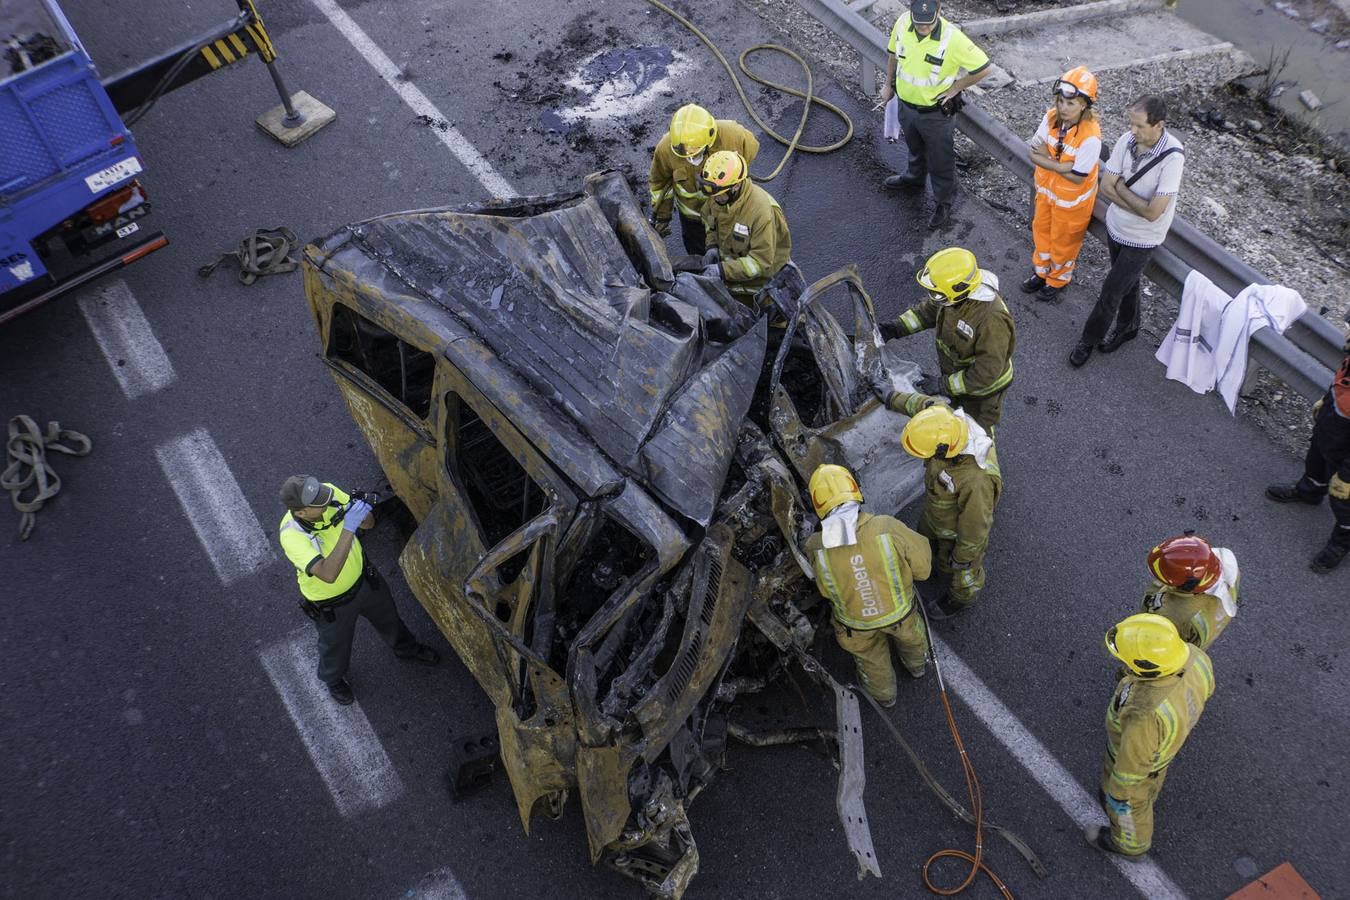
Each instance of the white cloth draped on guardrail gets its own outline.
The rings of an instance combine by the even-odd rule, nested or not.
[[[1247,370],[1248,341],[1253,333],[1264,327],[1271,327],[1281,333],[1308,308],[1297,291],[1277,285],[1250,285],[1235,297],[1231,297],[1198,271],[1192,270],[1185,281],[1178,317],[1156,354],[1156,358],[1167,367],[1167,377],[1186,384],[1198,393],[1206,393],[1217,386],[1230,412],[1235,413],[1236,400]]]

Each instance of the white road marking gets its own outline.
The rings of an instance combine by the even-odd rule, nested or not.
[[[316,675],[317,649],[313,629],[303,627],[260,653],[261,661],[295,726],[300,738],[331,795],[340,814],[346,816],[383,807],[403,793],[403,784],[358,702],[345,707],[334,701]]]
[[[510,184],[449,121],[446,117],[419,88],[402,78],[401,70],[346,12],[333,0],[311,0],[387,84],[397,92],[406,105],[419,115],[429,117],[436,125],[431,131],[489,192],[498,197],[512,197],[518,195]]]
[[[632,65],[625,64],[597,85],[589,69],[606,53],[613,53],[613,49],[594,53],[579,62],[574,72],[563,83],[589,98],[582,104],[557,111],[558,118],[566,124],[580,120],[597,121],[632,118],[676,89],[680,81],[698,67],[686,54],[671,50],[671,58],[663,76],[647,82],[645,65],[634,60]]]
[[[467,900],[467,894],[450,869],[444,868],[423,876],[414,887],[410,888],[399,896],[415,900]]]
[[[1080,828],[1105,822],[1105,815],[1096,802],[1046,748],[984,684],[944,642],[930,631],[935,651],[939,653],[944,681]],[[1109,859],[1127,880],[1148,900],[1185,900],[1186,895],[1151,858],[1132,861],[1109,854]]]
[[[126,396],[131,399],[160,390],[174,381],[175,372],[161,345],[156,339],[134,296],[125,282],[118,280],[100,286],[92,293],[86,293],[79,299],[78,304],[117,381]]]
[[[221,582],[227,585],[262,568],[273,558],[270,544],[230,470],[206,429],[199,428],[186,435],[156,447],[158,460],[183,508],[186,519],[191,523]]]

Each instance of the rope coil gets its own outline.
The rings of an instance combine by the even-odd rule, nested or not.
[[[92,442],[86,435],[69,429],[62,429],[57,421],[49,422],[44,435],[33,418],[20,414],[9,421],[7,431],[7,449],[8,465],[0,476],[0,490],[8,491],[14,506],[20,513],[18,536],[20,540],[27,540],[36,525],[35,514],[61,490],[61,479],[46,460],[46,452],[53,451],[79,457],[87,455],[92,449]],[[25,499],[23,492],[31,487],[33,494]]]

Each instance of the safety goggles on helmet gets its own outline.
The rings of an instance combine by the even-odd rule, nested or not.
[[[1057,80],[1054,85],[1053,89],[1053,93],[1068,99],[1073,99],[1081,95],[1087,100],[1087,95],[1075,85],[1069,82],[1061,80]]]

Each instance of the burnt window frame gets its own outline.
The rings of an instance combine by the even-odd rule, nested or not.
[[[437,399],[436,381],[437,353],[419,348],[358,309],[345,303],[334,302],[329,316],[328,333],[323,352],[324,362],[333,369],[361,385],[367,392],[411,426],[420,430],[426,437],[430,438],[430,424]],[[430,364],[427,372],[425,409],[421,404],[416,408],[388,387],[372,372],[354,362],[349,355],[339,355],[336,345],[339,338],[340,320],[344,315],[381,331],[405,347],[425,356]]]

